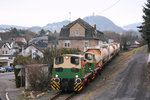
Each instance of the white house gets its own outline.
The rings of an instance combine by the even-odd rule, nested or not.
[[[0,42],[0,55],[13,55],[15,52],[14,45],[14,41],[9,42],[11,41],[7,42]]]
[[[25,50],[21,50],[23,51],[19,54],[26,57],[28,56],[32,56],[30,57],[34,58],[37,56],[38,56],[42,58],[44,57],[43,53],[43,49],[42,49],[39,47],[32,45],[28,46]]]

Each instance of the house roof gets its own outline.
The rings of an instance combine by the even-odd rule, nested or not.
[[[16,42],[23,42],[25,41],[22,41],[26,39],[24,38],[20,37],[22,38],[9,38],[10,40],[14,40]]]
[[[48,43],[48,36],[41,36],[43,37],[38,37],[34,38],[29,41],[29,44],[37,43],[39,41],[44,41]]]
[[[38,46],[42,48],[47,48],[48,47],[48,43],[46,43],[42,41],[38,41],[38,42],[34,44],[34,45]]]
[[[105,39],[104,35],[101,31],[97,30],[86,22],[80,18],[67,25],[61,28],[61,30],[59,40],[66,39],[66,38],[71,39],[96,39],[100,40],[105,41]],[[85,36],[80,37],[82,36],[72,36],[71,38],[70,33],[70,28],[77,23],[80,24],[85,30]]]
[[[72,21],[74,22],[67,24],[69,25],[67,25],[62,28],[71,28],[74,24],[78,23],[82,26],[87,29],[91,29],[89,28],[93,29],[93,27],[86,22],[80,18],[76,19],[78,20]]]
[[[6,43],[4,41],[0,41],[0,48]]]
[[[30,44],[27,48],[29,47],[32,46],[37,49],[43,53],[45,49],[41,47],[37,46],[33,44],[31,45]]]
[[[0,41],[0,48],[4,45],[6,45],[10,50],[10,43],[11,45],[12,41]],[[9,45],[7,45],[8,42]]]
[[[21,48],[23,47],[26,48],[27,44],[22,42],[14,42]]]

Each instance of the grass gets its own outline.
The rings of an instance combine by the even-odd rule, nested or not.
[[[24,95],[19,95],[18,97],[21,99],[25,98],[24,97]]]

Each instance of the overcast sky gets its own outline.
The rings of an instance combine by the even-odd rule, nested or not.
[[[95,15],[97,15],[104,16],[108,18],[113,21],[116,25],[121,26],[123,26],[129,24],[143,21],[142,16],[143,14],[142,9],[146,2],[146,0],[0,0],[0,24],[16,25],[29,26],[45,26],[46,24],[65,20],[69,20],[69,12],[71,12],[71,21],[72,21],[80,17],[81,18],[86,17],[84,16],[89,16],[93,15],[93,11]]]

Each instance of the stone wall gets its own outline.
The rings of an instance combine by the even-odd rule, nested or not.
[[[70,42],[70,48],[77,48],[81,50],[82,51],[83,51],[85,46],[85,42],[88,42],[88,46],[91,46],[89,47],[93,46],[97,46],[99,42],[99,40],[69,40]],[[58,48],[60,49],[61,48],[65,48],[64,43],[66,40],[59,40],[59,44]]]
[[[85,30],[80,24],[76,23],[75,25],[70,28],[70,35],[68,36],[85,36]],[[76,32],[78,29],[79,35],[76,35]]]

